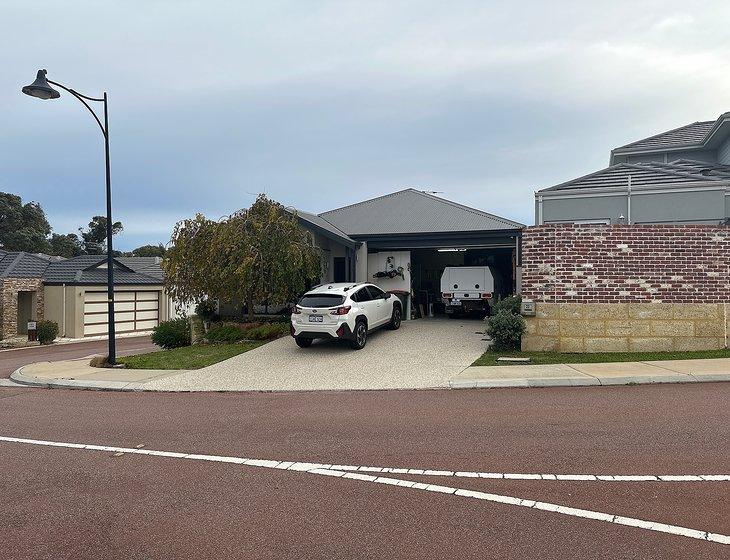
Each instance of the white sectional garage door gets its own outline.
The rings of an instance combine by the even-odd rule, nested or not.
[[[148,331],[159,324],[159,291],[115,291],[115,325],[117,333],[140,331]],[[106,334],[108,318],[107,291],[86,291],[84,303],[84,336],[90,336]]]

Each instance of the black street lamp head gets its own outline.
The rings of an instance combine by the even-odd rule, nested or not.
[[[39,70],[35,81],[31,84],[22,88],[22,92],[27,95],[42,99],[55,99],[60,97],[60,93],[51,87],[46,78],[46,70]]]

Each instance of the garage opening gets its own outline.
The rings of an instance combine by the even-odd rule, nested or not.
[[[446,267],[478,267],[489,266],[494,277],[494,299],[501,299],[514,293],[515,289],[515,249],[510,247],[488,248],[455,248],[440,249],[411,249],[411,283],[413,296],[412,315],[417,317],[445,315],[445,308],[441,296],[441,277]]]

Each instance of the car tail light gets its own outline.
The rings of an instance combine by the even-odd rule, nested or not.
[[[295,306],[292,312],[292,314],[300,314],[302,313],[302,309],[298,306]]]
[[[446,292],[442,293],[442,297],[446,299],[451,299],[453,294],[451,293],[444,293]]]
[[[330,313],[330,314],[335,315],[346,315],[351,310],[351,306],[341,306],[335,309],[333,309]]]
[[[344,335],[344,326],[343,324],[336,332],[337,336],[339,337],[343,337]]]
[[[481,296],[482,299],[488,299],[492,298],[492,294],[490,293],[482,293]]]

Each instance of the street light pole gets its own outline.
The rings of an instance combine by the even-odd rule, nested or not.
[[[48,84],[54,85],[69,92],[81,102],[89,111],[95,119],[100,128],[104,138],[106,177],[106,199],[107,263],[108,317],[108,363],[116,364],[115,328],[114,299],[114,272],[113,261],[111,187],[108,112],[108,102],[106,91],[101,99],[80,94],[74,90],[54,81],[46,80],[46,70],[39,70],[35,81],[31,84],[22,88],[22,92],[30,96],[42,99],[56,99],[60,97],[60,93]],[[104,115],[104,123],[102,123],[87,101],[103,103]]]

